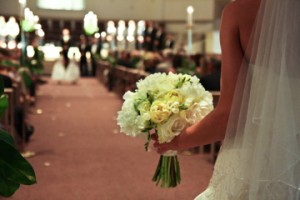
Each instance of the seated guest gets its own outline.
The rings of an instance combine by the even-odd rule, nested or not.
[[[132,52],[131,50],[130,57],[130,64],[133,68],[138,69],[144,69],[144,65],[142,57],[139,51],[133,50]]]
[[[171,71],[175,71],[173,69],[173,65],[172,61],[173,59],[173,55],[172,51],[168,50],[170,49],[165,49],[162,53],[162,58],[161,62],[157,65],[156,70],[156,72],[163,72],[167,73]]]
[[[166,36],[164,47],[164,48],[169,49],[173,49],[175,44],[175,42],[172,35],[168,33]]]
[[[2,75],[6,75],[13,79],[15,81],[17,81],[21,83],[22,93],[27,95],[28,99],[29,100],[31,105],[34,105],[35,101],[36,91],[36,86],[38,78],[38,76],[34,76],[30,70],[26,67],[20,67],[20,64],[18,60],[20,56],[21,51],[17,49],[16,50],[12,50],[0,49],[0,58],[1,64],[4,68],[1,69],[2,73]]]
[[[200,80],[201,83],[206,90],[213,91],[219,91],[220,89],[221,68],[221,63],[220,61],[215,59],[211,59],[210,64],[210,71],[208,74],[201,77]]]
[[[206,56],[202,56],[199,60],[199,65],[197,65],[196,70],[196,72],[195,72],[198,77],[200,77],[204,76],[208,74],[208,60]]]
[[[182,67],[183,61],[185,57],[186,56],[176,53],[173,57],[172,63],[173,67],[175,70],[176,72],[178,68]]]
[[[130,64],[130,53],[126,51],[121,51],[117,62],[118,65],[130,68],[134,66],[132,66]]]
[[[152,52],[148,52],[145,56],[144,61],[144,68],[145,66],[144,70],[149,73],[154,73],[156,72],[156,68],[158,64],[160,61],[160,56],[156,53]]]
[[[16,104],[14,108],[14,114],[13,112],[14,118],[14,127],[16,131],[18,137],[17,140],[20,141],[24,141],[27,143],[29,142],[30,138],[34,131],[34,127],[26,122],[25,119],[25,112],[22,106],[17,104]],[[7,88],[11,88],[13,87],[13,83],[17,80],[12,79],[8,70],[4,68],[0,67],[0,77],[3,81],[4,87]]]

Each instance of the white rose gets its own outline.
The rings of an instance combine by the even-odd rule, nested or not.
[[[179,113],[180,109],[179,108],[180,105],[179,102],[168,102],[168,106],[172,113],[176,114]]]
[[[172,113],[165,101],[155,100],[151,106],[149,114],[150,113],[151,120],[155,123],[160,123],[168,119],[169,117]]]
[[[174,137],[180,134],[183,129],[187,126],[187,124],[186,120],[179,115],[174,115],[170,117],[168,121],[164,123],[157,126],[158,138],[159,143],[167,143],[171,141]]]
[[[204,118],[207,114],[213,110],[213,106],[211,104],[207,104],[202,102],[198,103],[194,103],[189,109],[185,111],[181,111],[180,115],[184,118],[185,118],[189,125],[190,125],[194,124]]]
[[[202,117],[200,110],[200,105],[197,103],[196,103],[192,105],[188,110],[184,111],[181,112],[181,116],[185,118],[189,125],[195,124],[198,120],[199,121]]]

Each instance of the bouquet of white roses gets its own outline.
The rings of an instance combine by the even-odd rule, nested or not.
[[[151,133],[155,132],[158,136],[158,143],[168,143],[175,137],[180,134],[183,129],[199,121],[213,109],[212,100],[212,95],[207,91],[203,87],[196,76],[185,75],[181,74],[173,74],[157,73],[148,76],[137,83],[137,89],[133,92],[129,91],[124,94],[124,102],[121,111],[118,112],[118,124],[121,128],[121,132],[134,137],[141,134],[146,134],[148,139],[145,145],[146,151],[149,144]],[[180,183],[180,172],[179,163],[176,155],[168,152],[161,156],[155,173],[152,180],[163,187],[174,187]]]

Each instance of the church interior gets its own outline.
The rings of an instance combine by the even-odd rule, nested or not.
[[[185,200],[192,199],[207,188],[222,141],[176,152],[180,163],[181,182],[176,187],[166,188],[151,180],[160,157],[150,140],[149,148],[145,152],[144,145],[146,137],[129,137],[121,131],[118,121],[118,115],[124,101],[125,92],[137,90],[137,82],[155,73],[164,73],[185,74],[197,77],[204,88],[211,93],[213,106],[217,105],[220,93],[221,62],[220,29],[223,8],[231,0],[50,0],[0,0],[0,76],[2,80],[0,86],[1,134],[8,135],[13,139],[13,145],[9,146],[5,135],[1,139],[0,167],[0,186],[0,199],[23,200],[79,200],[83,199],[108,200],[118,199],[131,200],[167,200],[180,199]]]

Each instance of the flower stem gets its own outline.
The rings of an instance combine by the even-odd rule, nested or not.
[[[145,144],[144,143],[145,151],[148,151],[148,148],[151,140],[151,136],[149,130],[147,133],[147,140]]]
[[[181,179],[180,174],[179,162],[178,161],[177,156],[165,156],[161,155],[156,170],[152,179],[152,181],[156,182],[156,185],[160,185],[160,187],[165,188],[170,188],[175,187],[179,184]]]

